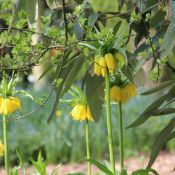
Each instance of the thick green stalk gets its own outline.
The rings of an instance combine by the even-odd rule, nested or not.
[[[87,159],[88,159],[92,158],[90,156],[90,149],[89,136],[89,132],[88,119],[86,122],[86,145],[87,155]],[[91,175],[91,164],[92,163],[88,162],[88,175]]]
[[[9,175],[9,162],[8,151],[8,147],[7,132],[6,121],[6,117],[7,116],[3,115],[3,129],[4,143],[4,155],[5,167],[5,171],[6,175]]]
[[[107,122],[108,138],[109,150],[110,158],[110,162],[113,173],[115,175],[115,161],[114,156],[113,141],[112,130],[111,117],[111,113],[110,98],[110,79],[109,72],[107,71],[105,79],[106,91],[106,95],[105,93],[106,99],[106,112]]]
[[[120,164],[121,172],[123,169],[124,165],[123,154],[124,156],[123,147],[123,128],[122,113],[122,106],[121,102],[119,102],[118,109],[118,116],[119,130],[119,142],[120,156]]]

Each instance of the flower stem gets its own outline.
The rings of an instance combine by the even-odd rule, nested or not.
[[[5,169],[6,175],[9,175],[9,165],[8,152],[8,148],[7,133],[6,121],[6,117],[7,116],[3,115],[3,129],[4,143],[4,148],[5,146],[4,153],[5,165]]]
[[[122,172],[124,166],[123,155],[124,155],[123,150],[123,128],[122,113],[122,106],[121,102],[119,102],[118,109],[118,116],[119,130],[119,142],[120,156],[120,166]]]
[[[115,175],[115,161],[114,157],[113,142],[112,130],[111,117],[110,99],[110,79],[109,72],[107,71],[105,79],[106,91],[106,113],[107,121],[108,137],[109,150],[110,158],[110,162],[113,173]]]
[[[88,119],[86,122],[86,145],[87,155],[87,159],[88,159],[92,158],[90,156],[90,149],[89,136],[89,130]],[[92,163],[88,162],[88,175],[91,175],[91,164]]]

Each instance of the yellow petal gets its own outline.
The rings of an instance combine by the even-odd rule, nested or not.
[[[94,62],[94,74],[95,74],[99,76],[100,74],[100,68],[99,63],[99,59],[96,55],[95,57]]]
[[[120,102],[121,100],[121,91],[120,87],[116,86],[113,86],[110,91],[110,97],[111,101],[113,101]]]
[[[137,88],[132,84],[130,83],[125,86],[127,87],[125,87],[128,92],[130,98],[137,95]]]
[[[122,87],[121,90],[121,102],[124,103],[128,102],[129,98],[129,95],[127,89],[124,87]]]
[[[106,75],[106,73],[107,65],[104,57],[101,57],[99,60],[99,64],[101,72],[101,74],[104,78]]]
[[[18,109],[22,110],[21,109],[21,105],[20,100],[16,97],[12,97],[8,98],[1,98],[0,103],[0,113],[4,115],[10,114],[11,113],[17,110]]]
[[[112,54],[110,53],[109,53],[105,55],[105,61],[106,61],[109,72],[109,73],[113,73],[113,72],[115,69],[116,65],[116,61]]]

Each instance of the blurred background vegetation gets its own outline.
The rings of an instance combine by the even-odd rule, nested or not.
[[[52,122],[48,125],[47,120],[49,112],[53,103],[54,96],[52,96],[44,107],[25,118],[15,121],[8,122],[8,126],[10,146],[10,160],[14,165],[17,161],[16,150],[19,152],[23,160],[29,163],[32,156],[35,160],[40,149],[48,162],[49,163],[60,163],[77,162],[83,159],[86,151],[85,144],[85,140],[84,123],[72,121],[69,115],[71,108],[64,104],[60,104],[58,107],[59,116],[55,117]],[[125,150],[125,157],[136,155],[140,152],[148,153],[150,150],[156,135],[169,121],[170,116],[162,116],[162,118],[155,117],[149,120],[143,125],[139,127],[125,130],[124,140]],[[100,123],[91,123],[90,126],[91,138],[92,158],[100,159],[107,159],[108,151],[105,111],[99,122]],[[138,115],[157,97],[153,96],[145,97],[138,96],[131,100],[123,109],[124,113],[123,117],[125,126],[127,126],[138,117]],[[95,10],[106,11],[116,11],[117,7],[116,1],[112,1],[90,0],[91,3]],[[117,105],[112,105],[112,113],[114,126],[114,139],[115,145],[118,145],[118,133],[117,110]],[[35,102],[23,97],[22,102],[23,109],[22,114],[28,113],[36,108]],[[49,89],[47,85],[39,91],[35,90],[32,85],[26,89],[35,97],[47,96],[49,93]],[[172,151],[175,146],[175,142],[170,141],[166,146],[165,149]],[[116,160],[118,158],[118,149],[116,146],[115,151]],[[0,137],[2,138],[2,133],[0,133]],[[112,25],[112,20],[109,25]]]
[[[57,115],[49,125],[47,123],[48,114],[52,105],[53,95],[46,105],[38,111],[33,113],[27,117],[16,121],[12,121],[8,122],[8,126],[10,146],[10,158],[12,163],[16,163],[17,159],[16,154],[17,149],[24,161],[30,163],[31,156],[35,160],[37,156],[40,149],[41,150],[48,163],[64,163],[77,162],[85,158],[85,154],[86,150],[85,145],[85,141],[84,122],[77,122],[72,120],[69,115],[71,108],[65,104],[61,104],[58,106]],[[149,120],[143,125],[139,127],[125,130],[124,140],[125,150],[125,157],[136,155],[141,152],[148,153],[150,150],[154,140],[154,136],[161,130],[170,119],[166,116],[162,116],[162,118],[156,117]],[[91,123],[90,126],[92,157],[100,160],[107,159],[108,151],[105,110],[102,116],[98,123]],[[144,97],[138,96],[133,99],[127,104],[123,106],[124,115],[123,116],[125,127],[138,117],[138,116],[156,97],[153,96],[149,97]],[[114,126],[114,139],[115,145],[118,145],[118,139],[117,104],[112,104],[112,113]],[[24,114],[34,110],[37,106],[28,98],[23,98],[22,103],[23,109],[22,113]],[[31,88],[29,90],[34,97],[39,97],[47,95],[49,92],[48,87],[39,91],[36,91]],[[175,145],[175,142],[170,142],[165,149],[172,150]],[[118,149],[116,146],[115,151],[116,160],[118,158]],[[14,117],[20,115],[16,113]]]

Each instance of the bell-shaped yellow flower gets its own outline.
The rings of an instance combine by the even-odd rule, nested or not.
[[[105,59],[109,72],[109,73],[113,73],[114,69],[115,71],[116,65],[116,61],[114,57],[111,53],[109,53],[105,55]]]
[[[121,90],[121,103],[124,103],[128,102],[129,98],[129,95],[127,89],[124,87],[122,87]]]
[[[99,58],[98,56],[95,56],[94,61],[94,75],[95,73],[98,77],[99,76],[101,72],[100,71]]]
[[[118,67],[122,68],[125,64],[125,59],[123,55],[120,53],[118,52],[113,55],[115,56],[117,63]]]
[[[4,146],[1,141],[0,139],[0,157],[3,156],[4,152]]]
[[[78,104],[74,106],[70,114],[71,114],[72,118],[75,120],[77,120],[82,121],[87,119],[88,120],[93,121],[93,118],[90,111],[89,106],[88,106],[84,104]]]
[[[137,95],[137,88],[133,85],[135,84],[129,83],[127,84],[122,87],[120,87],[116,85],[111,88],[110,93],[110,97],[111,101],[119,102],[124,103],[128,102],[128,100],[132,97]]]
[[[10,97],[6,98],[0,97],[0,114],[1,114],[5,115],[10,114],[18,109],[21,110],[21,104],[19,98],[15,97]]]
[[[120,102],[121,100],[121,90],[119,86],[113,86],[110,91],[110,99],[111,101]]]
[[[107,66],[106,62],[104,57],[100,57],[99,62],[99,63],[101,74],[104,78],[106,76]]]
[[[126,85],[126,87],[130,96],[133,97],[131,96],[136,96],[137,94],[137,89],[134,84],[130,83]]]

